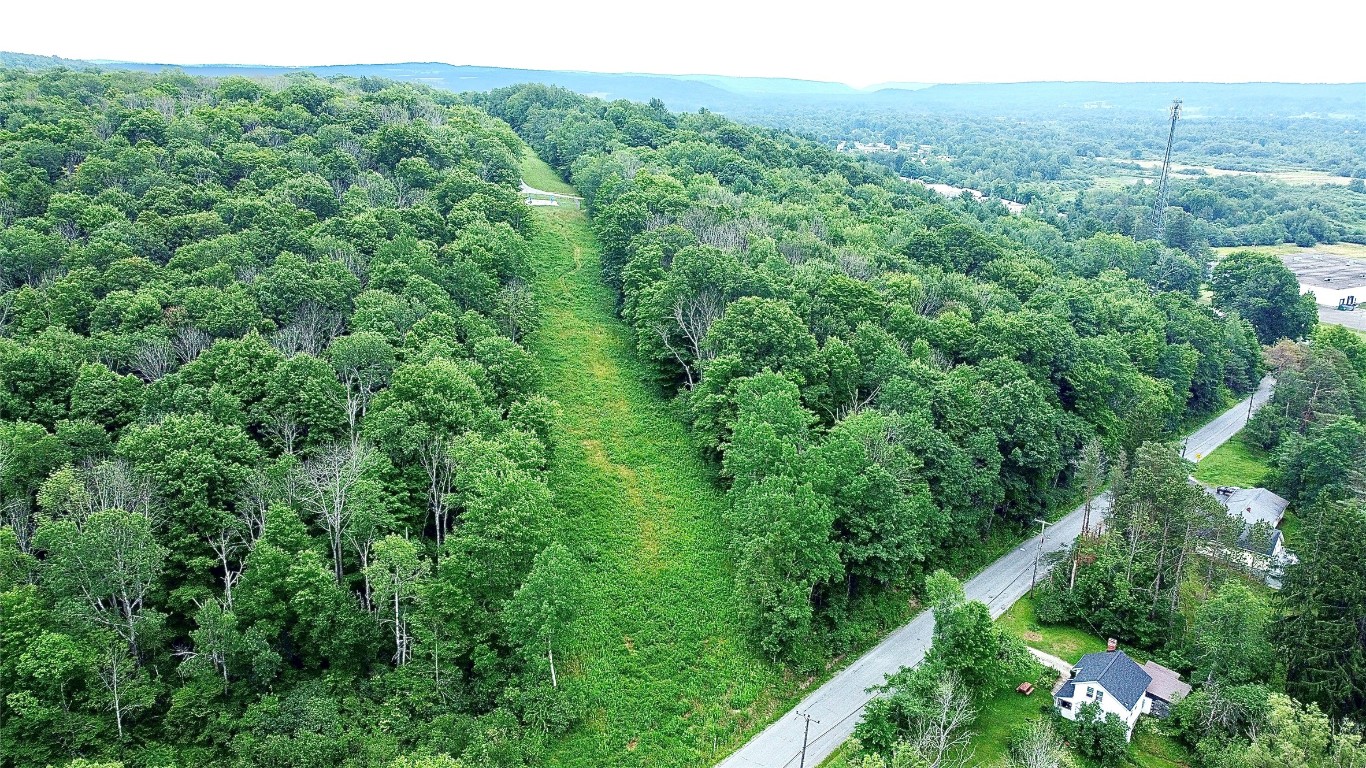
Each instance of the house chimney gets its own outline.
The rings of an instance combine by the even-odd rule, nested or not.
[[[1113,652],[1117,650],[1117,640],[1114,638],[1109,638],[1107,641],[1107,652]]]

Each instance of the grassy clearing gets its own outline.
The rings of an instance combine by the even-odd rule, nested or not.
[[[570,195],[578,195],[577,191],[569,184],[563,181],[552,168],[529,150],[524,150],[522,166],[522,179],[528,186],[549,192]]]
[[[1220,247],[1211,249],[1217,256],[1221,257],[1233,252],[1243,250],[1252,250],[1277,256],[1311,254],[1328,255],[1349,258],[1366,259],[1366,244],[1345,243],[1323,244],[1307,247],[1302,247],[1292,244],[1286,243],[1268,246],[1250,246]]]
[[[1226,485],[1242,487],[1263,487],[1270,474],[1270,454],[1245,442],[1241,436],[1235,436],[1200,461],[1196,466],[1194,477],[1199,481],[1208,485]]]
[[[1105,650],[1105,642],[1099,637],[1086,631],[1066,626],[1042,625],[1038,622],[1032,600],[1026,595],[996,620],[997,624],[1011,633],[1021,638],[1028,645],[1072,663],[1085,654]]]
[[[691,447],[681,422],[649,383],[648,370],[634,358],[628,331],[613,315],[613,296],[599,278],[600,259],[582,210],[538,207],[532,246],[539,271],[533,285],[544,311],[544,327],[527,341],[542,373],[546,392],[561,404],[550,483],[556,499],[562,540],[584,560],[589,577],[563,653],[564,693],[581,703],[582,722],[551,746],[548,763],[563,766],[694,766],[712,763],[784,709],[801,687],[777,666],[757,656],[748,644],[734,594],[721,517],[722,501],[709,470]],[[550,169],[533,156],[525,160],[525,179],[536,187],[553,189]]]
[[[1173,737],[1141,727],[1136,730],[1133,738],[1130,763],[1141,768],[1189,768],[1192,764],[1192,757],[1187,749]]]
[[[1033,720],[1052,716],[1052,701],[1050,693],[1059,676],[1055,670],[1039,667],[1034,693],[1028,697],[1014,691],[1016,681],[1012,682],[981,703],[969,748],[972,756],[969,765],[985,768],[995,768],[1004,764],[1008,754],[1010,736],[1021,724]]]

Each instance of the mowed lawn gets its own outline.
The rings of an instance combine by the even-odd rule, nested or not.
[[[548,764],[589,768],[609,766],[700,766],[713,764],[789,704],[799,685],[749,646],[735,597],[722,518],[722,500],[710,471],[691,446],[681,421],[635,357],[628,331],[613,313],[613,295],[600,279],[600,258],[582,210],[548,207],[534,209],[533,256],[538,272],[533,285],[544,315],[542,328],[527,341],[544,377],[544,391],[563,408],[556,425],[554,464],[550,477],[562,541],[583,559],[588,578],[563,650],[563,691],[582,708],[581,722],[551,745]],[[524,180],[539,189],[573,193],[545,164],[528,152],[524,164]]]
[[[1194,477],[1203,484],[1216,486],[1263,487],[1270,473],[1270,456],[1264,451],[1250,445],[1239,435],[1228,441],[1200,460],[1194,472]]]
[[[1095,634],[1073,627],[1053,625],[1042,625],[1038,622],[1032,600],[1027,596],[1022,598],[995,621],[1001,628],[1022,639],[1025,644],[1069,662],[1075,662],[1086,654],[1106,650],[1105,641]]]

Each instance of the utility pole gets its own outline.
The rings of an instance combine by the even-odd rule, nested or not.
[[[1167,205],[1168,193],[1168,182],[1173,146],[1175,126],[1181,114],[1182,104],[1181,99],[1175,99],[1170,108],[1170,123],[1169,134],[1159,180],[1156,198],[1151,216],[1155,239],[1163,241],[1165,237],[1165,209]]]
[[[804,768],[805,758],[809,733],[809,727],[813,720],[809,713],[801,712],[796,713],[805,719],[803,739],[799,768]],[[820,724],[820,720],[814,720],[815,724]]]
[[[1031,581],[1030,594],[1032,596],[1037,580],[1038,565],[1043,548],[1044,541],[1046,536],[1046,527],[1049,522],[1041,518],[1036,518],[1035,521],[1041,524],[1041,535],[1034,562],[1033,574]]]

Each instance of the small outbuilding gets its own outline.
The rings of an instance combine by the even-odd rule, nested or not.
[[[1148,673],[1152,679],[1145,692],[1148,711],[1156,717],[1163,718],[1169,714],[1171,706],[1178,702],[1191,692],[1191,686],[1180,679],[1180,675],[1174,671],[1152,661],[1148,661],[1143,666],[1144,671]]]

